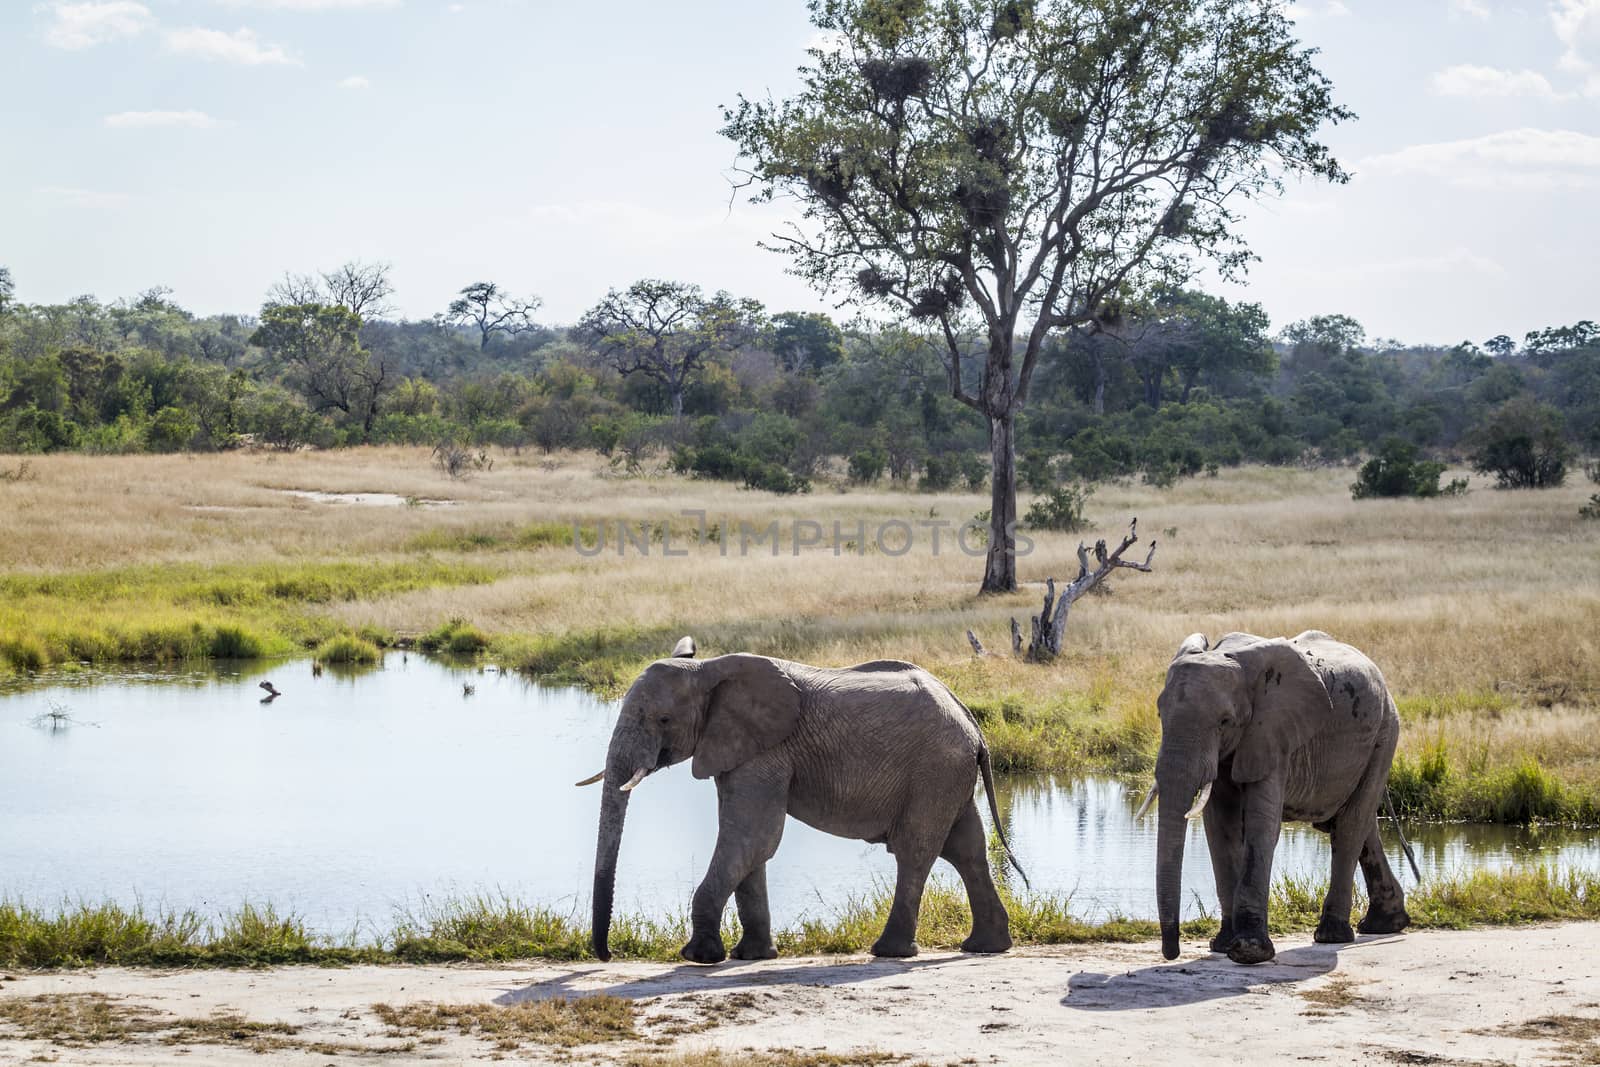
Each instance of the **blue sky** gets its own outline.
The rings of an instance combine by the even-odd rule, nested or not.
[[[775,309],[829,306],[754,244],[777,217],[741,204],[728,211],[731,147],[717,135],[721,106],[742,92],[788,92],[812,34],[802,0],[569,3],[508,0],[9,0],[0,5],[0,93],[8,120],[0,166],[0,262],[13,270],[22,300],[50,303],[88,292],[109,300],[161,283],[197,312],[254,311],[275,278],[359,258],[392,262],[400,312],[419,318],[443,309],[456,289],[480,278],[544,298],[546,320],[570,323],[607,290],[646,276],[677,277],[759,298]],[[1322,65],[1361,120],[1330,132],[1330,142],[1357,177],[1348,187],[1291,186],[1283,199],[1252,211],[1245,230],[1260,257],[1247,286],[1224,291],[1264,303],[1276,327],[1317,312],[1351,313],[1376,337],[1452,343],[1600,316],[1594,281],[1600,194],[1600,0],[1300,0],[1290,6],[1305,39],[1323,49]]]

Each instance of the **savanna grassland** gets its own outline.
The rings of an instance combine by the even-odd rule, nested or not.
[[[102,661],[291,655],[349,636],[377,645],[427,638],[553,679],[618,693],[638,669],[690,632],[706,655],[741,649],[835,665],[893,656],[929,666],[981,715],[1001,769],[1146,773],[1157,743],[1154,703],[1171,652],[1190,631],[1283,634],[1319,627],[1368,651],[1385,671],[1405,721],[1395,799],[1417,815],[1502,821],[1600,821],[1600,550],[1594,525],[1577,518],[1586,487],[1503,493],[1478,477],[1463,498],[1351,501],[1352,468],[1236,468],[1162,489],[1132,484],[1102,486],[1090,501],[1084,534],[1030,532],[1036,548],[1019,564],[1026,591],[997,599],[975,595],[981,561],[957,549],[954,528],[988,505],[985,496],[826,485],[805,496],[780,497],[662,473],[625,477],[592,454],[494,454],[492,469],[446,478],[422,449],[388,448],[319,452],[107,457],[56,455],[1,461],[0,554],[0,674]],[[1047,667],[972,653],[964,634],[972,628],[992,651],[1008,648],[1009,618],[1037,610],[1044,577],[1073,578],[1079,537],[1117,539],[1133,516],[1159,543],[1153,574],[1119,573],[1110,592],[1075,604],[1062,659]],[[615,549],[617,519],[654,528],[649,554]],[[393,494],[392,507],[313,499],[290,491]],[[740,553],[739,522],[760,529],[780,523],[778,555],[763,541]],[[826,543],[794,553],[794,523],[820,522]],[[917,544],[898,556],[904,527],[872,545],[878,523],[909,523]],[[575,550],[574,533],[591,546],[599,522],[610,523],[604,552],[588,557]],[[858,520],[868,524],[864,555],[854,547]],[[946,522],[936,555],[928,522]],[[682,556],[662,558],[662,529]],[[850,545],[833,552],[834,522]]]

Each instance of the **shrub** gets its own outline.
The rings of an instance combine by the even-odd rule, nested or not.
[[[1498,488],[1553,488],[1563,484],[1572,449],[1563,435],[1561,414],[1555,409],[1523,397],[1506,402],[1473,436],[1472,462],[1476,472],[1495,475]]]
[[[924,474],[919,480],[918,488],[923,491],[937,492],[948,490],[955,482],[958,475],[958,464],[955,457],[946,455],[932,455],[926,460]]]
[[[855,484],[870,484],[876,482],[881,476],[888,462],[888,455],[881,447],[871,446],[852,453],[848,461],[849,478]]]
[[[962,453],[958,460],[959,471],[969,490],[981,490],[988,481],[989,471],[989,463],[981,456],[971,453]]]
[[[1071,532],[1086,528],[1088,524],[1084,514],[1087,503],[1093,492],[1092,487],[1074,484],[1053,488],[1030,506],[1023,521],[1029,528]]]
[[[1600,494],[1592,494],[1588,503],[1580,507],[1579,514],[1581,518],[1591,520],[1600,520]]]
[[[316,649],[315,655],[318,660],[327,663],[371,665],[377,663],[381,657],[381,651],[372,643],[352,635],[340,635],[325,642]]]
[[[1420,460],[1415,446],[1398,437],[1392,436],[1385,439],[1377,454],[1360,468],[1357,480],[1351,486],[1352,498],[1356,500],[1383,497],[1432,497],[1440,495],[1439,479],[1446,466],[1443,462]],[[1465,481],[1457,480],[1451,483],[1451,496],[1465,491]]]

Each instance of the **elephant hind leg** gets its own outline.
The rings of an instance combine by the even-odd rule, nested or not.
[[[989,865],[983,825],[975,801],[968,799],[944,843],[940,855],[956,869],[963,881],[973,917],[972,933],[962,944],[963,952],[994,953],[1006,951],[1012,944],[1007,913],[994,884]]]
[[[1411,921],[1405,907],[1404,891],[1387,860],[1376,819],[1374,819],[1360,855],[1360,862],[1369,898],[1369,908],[1357,928],[1363,934],[1388,934],[1401,932]]]

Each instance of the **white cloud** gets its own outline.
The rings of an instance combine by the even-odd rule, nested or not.
[[[80,50],[123,37],[135,36],[154,23],[154,17],[147,5],[129,0],[105,0],[101,2],[68,3],[59,1],[42,9],[53,15],[53,21],[45,32],[45,41],[56,47],[71,50]]]
[[[1436,72],[1431,79],[1432,90],[1438,95],[1469,97],[1500,97],[1531,96],[1552,99],[1566,99],[1570,94],[1557,92],[1544,75],[1530,70],[1513,71],[1469,64],[1460,64]]]
[[[460,14],[466,10],[466,5],[463,3],[449,3],[446,8],[447,13],[454,14]]]
[[[132,199],[128,194],[59,186],[45,186],[35,190],[38,194],[48,199],[67,206],[80,208],[105,209],[122,207]]]
[[[223,31],[195,27],[186,29],[168,31],[165,36],[166,45],[169,50],[182,54],[199,56],[203,58],[246,65],[298,65],[298,61],[292,58],[279,46],[262,44],[253,30],[242,28],[230,34]]]
[[[371,84],[369,79],[360,75],[351,75],[339,81],[337,84],[339,88],[349,90],[365,90],[370,88]]]
[[[211,128],[218,125],[220,121],[199,110],[157,110],[153,111],[131,111],[109,114],[103,120],[106,126],[119,129],[175,127],[197,129]]]
[[[1487,19],[1491,16],[1491,12],[1487,4],[1478,0],[1451,0],[1451,8],[1455,13],[1467,15],[1479,19]]]
[[[1556,0],[1550,11],[1556,35],[1566,48],[1559,60],[1560,69],[1587,77],[1582,91],[1589,97],[1600,97],[1600,0]]]
[[[1600,185],[1600,137],[1569,130],[1546,130],[1523,128],[1463,140],[1415,145],[1364,160],[1363,166],[1376,172],[1419,176],[1477,188],[1520,189],[1588,188]]]
[[[221,0],[229,7],[249,7],[276,10],[315,12],[333,10],[351,10],[387,8],[399,6],[400,0]]]

